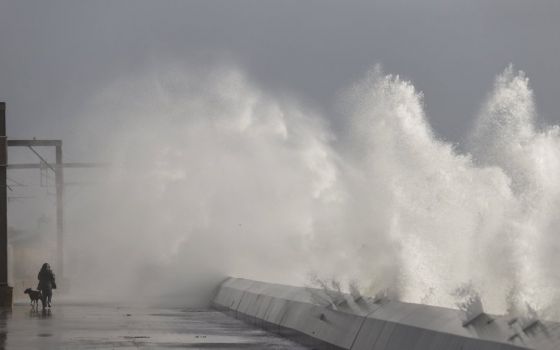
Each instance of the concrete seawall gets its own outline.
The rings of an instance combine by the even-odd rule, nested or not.
[[[481,313],[466,318],[464,311],[381,299],[375,300],[360,298],[354,300],[348,295],[339,294],[337,300],[333,303],[333,296],[323,290],[274,284],[236,278],[229,278],[221,284],[213,301],[213,306],[235,317],[293,339],[303,344],[320,349],[377,350],[467,350],[560,349],[560,327],[558,323],[542,322],[536,319],[491,316]]]

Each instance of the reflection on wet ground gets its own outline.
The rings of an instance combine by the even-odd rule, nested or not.
[[[216,311],[205,309],[162,309],[143,307],[125,307],[105,305],[68,305],[55,305],[52,310],[35,310],[27,305],[15,305],[11,311],[0,310],[0,349],[94,349],[105,348],[134,349],[138,348],[161,349],[177,348],[206,349],[306,349],[299,345],[248,325]]]

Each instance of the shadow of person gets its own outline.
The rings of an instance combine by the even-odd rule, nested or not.
[[[51,317],[52,316],[51,311],[50,309],[44,309],[32,308],[29,313],[30,318],[35,318],[46,319]]]
[[[40,318],[47,319],[45,318],[49,318],[53,315],[51,315],[51,310],[49,309],[42,309],[40,316]]]

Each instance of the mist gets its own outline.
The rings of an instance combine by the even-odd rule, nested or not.
[[[487,310],[500,313],[529,304],[536,309],[556,312],[558,273],[555,269],[556,231],[560,194],[555,180],[560,176],[560,140],[557,126],[539,128],[533,93],[526,75],[510,66],[498,75],[485,101],[480,101],[477,120],[464,145],[451,144],[437,137],[428,121],[424,96],[411,82],[375,67],[340,93],[334,104],[340,118],[335,129],[327,117],[298,101],[297,97],[275,94],[261,87],[236,65],[201,66],[176,63],[130,78],[118,78],[88,99],[75,128],[83,143],[96,146],[90,150],[92,158],[110,162],[113,167],[95,174],[96,185],[81,189],[67,206],[67,239],[66,270],[71,282],[71,296],[107,300],[158,300],[183,305],[202,305],[210,299],[213,288],[227,275],[306,286],[312,275],[358,285],[362,293],[370,296],[383,289],[391,289],[400,300],[455,307],[454,290],[468,283],[480,294]]]

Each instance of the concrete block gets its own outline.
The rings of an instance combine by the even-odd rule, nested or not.
[[[310,336],[315,337],[323,341],[345,349],[350,349],[364,320],[364,317],[333,310],[320,306],[308,304],[299,304],[289,308],[288,316],[286,317],[285,324],[295,329],[297,329]]]
[[[385,348],[387,350],[413,349],[414,347],[419,341],[427,331],[420,328],[413,327],[397,324],[393,331],[388,343]]]
[[[391,301],[391,302],[384,304],[384,305],[368,315],[368,316],[373,318],[382,319],[386,321],[398,323],[404,323],[403,320],[410,318],[414,315],[420,313],[417,311],[421,310],[423,305],[404,303]],[[429,320],[425,320],[426,323]]]
[[[391,337],[396,327],[396,324],[392,322],[385,322],[385,324],[372,348],[370,349],[375,350],[385,350],[387,347],[389,343]]]
[[[271,298],[270,303],[265,313],[264,319],[268,322],[280,325],[283,324],[288,312],[288,305],[290,301],[286,299]]]
[[[419,350],[432,349],[437,337],[438,333],[429,331],[430,330],[425,330],[422,334],[417,340],[415,344],[409,349],[412,350]]]
[[[238,306],[242,299],[243,294],[245,293],[245,289],[249,287],[252,281],[241,279],[229,278],[223,282],[218,292],[213,301],[213,305],[233,311],[237,311]]]
[[[514,344],[508,340],[511,330],[505,317],[488,317],[478,319],[466,327],[463,327],[464,314],[457,310],[393,301],[388,301],[378,304],[368,302],[360,306],[347,296],[343,297],[349,302],[334,309],[327,302],[313,296],[321,296],[322,290],[287,286],[240,279],[230,278],[223,283],[214,300],[214,305],[234,312],[235,316],[289,337],[302,343],[319,349],[376,350],[516,350],[524,349],[555,350],[560,348],[560,324],[550,322],[546,328],[547,332],[535,332],[530,340],[536,347],[525,344]]]
[[[370,318],[365,318],[362,327],[357,335],[351,350],[371,350],[376,343],[380,337],[386,325],[386,321]]]

